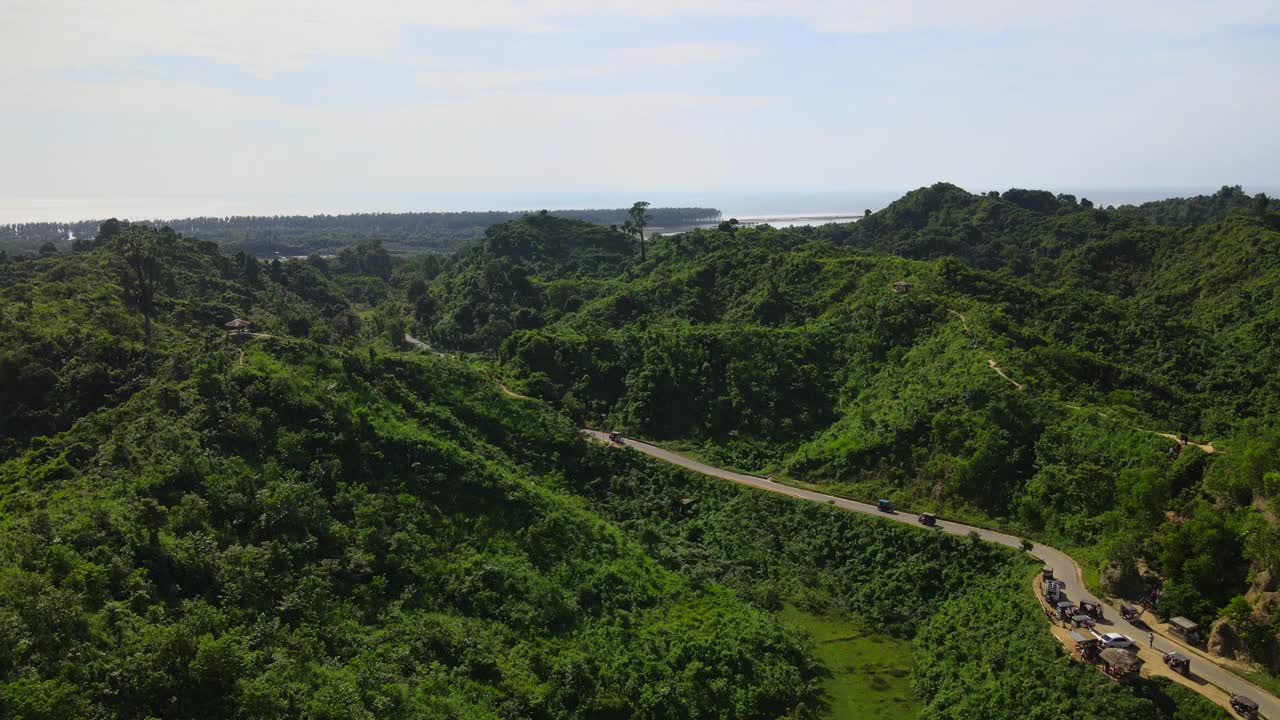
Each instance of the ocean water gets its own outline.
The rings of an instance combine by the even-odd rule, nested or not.
[[[865,210],[878,210],[909,191],[905,189],[804,192],[776,191],[761,192],[685,191],[580,192],[569,191],[454,193],[357,193],[242,195],[146,195],[106,194],[95,196],[0,196],[0,223],[68,221],[114,217],[138,220],[237,215],[302,215],[377,212],[574,209],[627,207],[637,200],[646,200],[657,206],[691,206],[719,208],[726,219],[786,221],[828,216],[844,218],[861,216]],[[1221,186],[1209,185],[1195,187],[1104,189],[1072,188],[1046,188],[1052,191],[1086,197],[1101,206],[1127,204],[1214,192]],[[1280,187],[1245,187],[1249,193],[1265,192],[1273,196],[1280,195]],[[970,187],[972,192],[985,192],[988,188]]]

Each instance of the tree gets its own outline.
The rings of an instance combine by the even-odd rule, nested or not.
[[[144,316],[146,345],[149,352],[152,342],[152,319],[155,313],[155,297],[164,277],[160,236],[150,229],[140,226],[127,226],[116,236],[115,247],[124,262],[122,282],[125,301],[140,312]]]
[[[51,242],[45,242],[39,249],[39,254],[43,256],[57,255],[58,250],[55,244]]]
[[[637,238],[640,247],[642,262],[645,258],[645,229],[650,220],[647,210],[650,206],[650,202],[638,201],[628,210],[628,219],[623,227],[624,232]]]

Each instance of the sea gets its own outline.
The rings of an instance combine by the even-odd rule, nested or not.
[[[222,217],[234,215],[300,215],[393,212],[573,209],[629,207],[636,200],[645,200],[657,207],[713,207],[721,210],[725,219],[736,218],[745,223],[766,222],[778,226],[846,221],[862,217],[866,210],[877,211],[906,193],[910,188],[880,190],[727,192],[723,191],[533,192],[333,193],[250,195],[133,195],[0,197],[0,224],[88,220],[112,217],[135,220],[161,220],[190,217]],[[1099,206],[1128,204],[1211,193],[1219,190],[1218,184],[1186,187],[1150,188],[1045,188],[1051,191],[1086,197]],[[1273,197],[1280,194],[1279,187],[1245,187],[1248,193],[1265,192]],[[987,188],[971,187],[972,192],[987,192]]]

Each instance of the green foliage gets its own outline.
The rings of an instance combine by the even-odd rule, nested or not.
[[[1015,565],[987,579],[983,585],[941,606],[920,629],[914,640],[916,664],[915,687],[928,701],[920,716],[947,719],[988,718],[995,720],[1032,717],[1073,718],[1155,718],[1163,720],[1226,719],[1226,713],[1211,702],[1175,684],[1161,680],[1140,680],[1129,691],[1089,666],[1064,656],[1058,641],[1048,632],[1041,607],[1028,591],[1030,564]]]
[[[1238,191],[1137,209],[1099,209],[1085,199],[1021,189],[978,195],[940,183],[911,193],[858,223],[780,230],[732,225],[651,239],[646,259],[620,253],[606,262],[590,262],[600,244],[567,221],[535,216],[490,230],[498,238],[534,238],[460,256],[428,279],[418,322],[440,346],[497,354],[506,374],[579,421],[687,446],[713,462],[819,485],[860,498],[890,497],[901,505],[982,520],[1043,540],[1080,548],[1103,564],[1150,567],[1172,585],[1168,602],[1209,621],[1257,570],[1277,565],[1274,522],[1260,512],[1276,494],[1264,478],[1280,469],[1273,428],[1280,413],[1280,314],[1280,227],[1269,203],[1241,200]],[[1238,510],[1219,532],[1189,540],[1176,531],[1204,503]],[[1212,440],[1222,452],[1210,456],[1158,433]],[[1220,590],[1205,587],[1194,560],[1217,563]],[[1159,215],[1204,206],[1176,222]],[[897,279],[913,283],[909,293],[892,292]],[[1174,546],[1188,548],[1187,559],[1168,554]]]

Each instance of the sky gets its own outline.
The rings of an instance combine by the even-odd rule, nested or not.
[[[682,0],[0,0],[0,221],[266,212],[444,209],[521,193],[618,195],[870,191],[902,191],[945,179],[971,189],[1280,186],[1280,0],[972,0]]]

